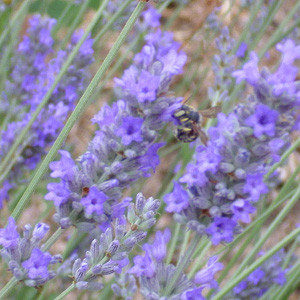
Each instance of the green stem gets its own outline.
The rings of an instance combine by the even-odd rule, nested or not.
[[[264,48],[259,52],[259,58],[262,58],[265,54],[270,48],[275,43],[273,42],[278,41],[278,37],[281,36],[282,32],[297,11],[300,7],[300,1],[298,1],[296,5],[292,8],[276,30],[277,31],[273,32],[271,37],[267,43],[266,43]]]
[[[73,33],[80,22],[81,19],[83,15],[86,11],[88,7],[89,1],[84,1],[83,6],[82,4],[79,11],[76,15],[76,16],[72,22],[72,23],[68,29],[68,31],[64,38],[63,42],[62,43],[62,49],[64,49],[67,45],[68,41],[70,40]]]
[[[65,8],[64,8],[56,22],[56,23],[52,31],[54,37],[56,36],[63,23],[66,16],[68,12],[73,5],[72,1],[68,1],[68,2],[65,6]],[[86,2],[88,2],[87,0]]]
[[[239,273],[238,277],[233,278],[229,281],[227,285],[224,286],[220,292],[215,295],[212,299],[215,300],[219,300],[224,299],[224,296],[234,287],[238,284],[245,278],[248,276],[256,269],[275,254],[277,252],[299,236],[300,232],[300,228],[297,228],[288,235],[275,246],[270,250],[262,256],[257,259],[254,263],[245,270]],[[276,298],[279,299],[281,298]]]
[[[63,253],[63,259],[66,259],[76,247],[79,243],[80,244],[87,235],[87,233],[78,232],[78,230],[75,230],[71,238],[68,242]]]
[[[163,290],[163,295],[167,297],[170,295],[179,278],[186,267],[189,263],[191,258],[192,258],[193,254],[196,249],[199,242],[201,238],[198,234],[193,239],[187,251],[183,257],[182,256],[176,268],[175,272],[165,288],[164,292]]]
[[[186,4],[185,1],[182,1],[180,4],[172,14],[170,18],[169,17],[165,26],[165,30],[169,30],[169,29],[172,25],[180,13],[183,8],[184,8]]]
[[[163,13],[161,12],[166,9],[168,6],[173,0],[167,0],[165,1],[164,1],[158,9],[159,13]]]
[[[0,47],[2,47],[2,45],[8,35],[10,31],[10,29],[13,29],[16,24],[17,23],[18,23],[20,18],[26,13],[28,6],[30,2],[31,1],[27,0],[25,1],[24,1],[12,18],[10,23],[5,28],[0,37]]]
[[[53,160],[57,152],[60,148],[65,139],[78,118],[88,105],[92,94],[98,84],[111,64],[132,28],[135,22],[145,6],[145,3],[139,2],[120,34],[107,56],[100,67],[78,103],[55,142],[42,162],[32,179],[14,211],[13,211],[12,215],[15,219],[19,217],[22,211],[27,204],[34,190],[38,184],[41,179],[47,171],[49,163]]]
[[[75,284],[73,282],[71,285],[58,296],[53,300],[60,300],[64,298],[66,296],[75,288]]]
[[[178,223],[176,223],[174,233],[173,232],[171,242],[169,248],[167,252],[166,265],[170,264],[171,261],[176,248],[177,243],[181,229],[181,225]]]
[[[115,22],[122,14],[126,8],[132,1],[133,0],[127,0],[125,1],[124,1],[118,10],[111,16],[106,24],[105,24],[94,38],[95,44],[99,43],[98,42],[103,36],[107,31]]]
[[[236,53],[236,52],[241,44],[245,39],[250,30],[250,28],[252,25],[262,5],[264,1],[263,0],[259,0],[258,2],[257,0],[256,6],[253,6],[251,12],[249,19],[246,25],[243,30],[242,35],[241,33],[240,37],[232,51],[232,53]]]
[[[18,281],[15,277],[12,277],[8,283],[0,290],[0,299],[7,299],[6,297],[16,285],[17,285]]]
[[[59,238],[65,230],[60,227],[52,234],[52,235],[42,247],[42,251],[48,251],[51,247]]]
[[[236,237],[232,243],[228,244],[224,247],[224,250],[227,249],[225,253],[221,256],[220,260],[224,260],[232,250],[247,234],[257,226],[260,226],[257,224],[263,223],[268,216],[276,209],[287,200],[285,199],[291,196],[289,195],[292,195],[293,191],[289,193],[288,192],[287,197],[283,197],[280,201],[276,201],[272,202],[272,205],[258,218],[247,227],[240,235]]]
[[[204,239],[200,244],[200,245],[194,255],[195,259],[197,258],[197,262],[193,263],[192,269],[188,272],[188,277],[189,279],[193,278],[197,271],[199,271],[204,264],[205,264],[207,260],[205,259],[204,261],[204,257],[211,247],[211,243],[208,239]]]
[[[274,1],[269,10],[267,17],[265,18],[263,23],[259,31],[259,32],[256,33],[253,42],[249,45],[251,50],[255,48],[259,41],[260,41],[266,30],[272,21],[275,15],[276,14],[283,3],[284,1],[282,0],[278,0],[280,1]]]
[[[188,230],[190,231],[184,231],[184,237],[183,241],[180,246],[179,260],[178,264],[179,264],[182,258],[185,254],[186,248],[188,244],[192,231]]]
[[[288,253],[285,256],[284,263],[282,265],[282,269],[286,269],[289,265],[293,256],[296,252],[297,248],[299,245],[300,241],[296,239],[289,249]]]
[[[98,20],[101,16],[105,7],[109,0],[104,0],[102,4],[94,17],[92,21],[78,43],[74,48],[70,55],[69,55],[67,60],[62,67],[54,82],[49,89],[44,97],[41,102],[33,113],[30,120],[25,127],[17,137],[14,142],[9,151],[3,160],[0,165],[0,174],[2,174],[6,168],[6,166],[11,160],[20,144],[24,141],[32,125],[38,116],[41,111],[48,102],[54,90],[67,71],[72,62],[76,56],[81,46]]]
[[[248,236],[246,241],[239,247],[237,252],[234,255],[230,261],[226,264],[226,268],[223,270],[218,279],[218,281],[220,284],[227,275],[231,269],[242,255],[249,244],[253,239],[256,235],[255,227],[254,229],[250,235]]]

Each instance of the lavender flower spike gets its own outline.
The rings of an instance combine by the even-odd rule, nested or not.
[[[146,299],[166,299],[166,295],[163,292],[176,271],[176,267],[171,264],[168,265],[163,262],[166,257],[167,243],[169,242],[171,235],[170,230],[166,229],[164,232],[158,231],[153,242],[150,244],[144,244],[142,248],[145,252],[145,256],[135,256],[133,260],[135,265],[129,270],[129,273],[133,274],[138,278],[141,288],[141,292]],[[196,274],[193,280],[188,279],[187,274],[181,273],[177,282],[167,299],[199,299],[200,300],[205,299],[202,295],[202,291],[204,287],[217,288],[217,283],[214,278],[215,273],[222,269],[223,265],[217,261],[216,257],[209,258],[208,267],[201,270]]]
[[[101,276],[113,274],[120,274],[122,270],[129,262],[128,256],[133,247],[145,238],[147,234],[147,230],[155,224],[155,216],[159,207],[159,201],[152,198],[147,199],[141,194],[138,193],[136,203],[128,208],[127,216],[128,224],[124,216],[116,220],[113,227],[107,228],[105,232],[92,241],[90,246],[90,250],[86,252],[86,256],[83,260],[77,259],[73,265],[72,272],[77,289],[98,290],[103,288],[102,283],[95,281]],[[116,287],[114,290],[120,293],[124,293]],[[135,289],[131,278],[132,289]],[[152,218],[153,222],[146,222]]]
[[[83,32],[74,34],[66,51],[58,51],[55,57],[48,62],[48,58],[53,52],[52,48],[54,41],[51,36],[51,30],[56,21],[36,15],[30,19],[27,34],[19,45],[18,50],[13,58],[12,66],[13,64],[12,72],[9,79],[6,83],[6,87],[4,93],[6,101],[4,107],[15,101],[20,102],[15,106],[19,109],[14,111],[14,121],[8,124],[7,128],[2,133],[2,138],[0,142],[0,160],[6,155],[14,141],[15,137],[28,122],[36,108],[40,103],[54,81],[63,63],[68,55],[76,45]],[[47,149],[55,140],[62,127],[68,115],[73,110],[76,101],[83,92],[86,86],[89,75],[87,68],[93,61],[92,39],[88,38],[81,47],[71,66],[70,66],[60,82],[55,89],[49,101],[33,124],[29,132],[27,137],[16,153],[18,160],[11,166],[11,171],[0,189],[0,209],[4,199],[9,200],[9,190],[18,185],[26,180],[26,171],[33,170],[45,154]]]
[[[17,230],[17,226],[15,224],[15,220],[11,217],[9,217],[7,228],[0,229],[0,243],[3,247],[1,251],[1,255],[3,259],[8,265],[10,270],[15,278],[20,281],[24,281],[25,285],[37,287],[44,284],[56,275],[54,271],[48,270],[49,265],[61,262],[61,256],[59,255],[52,256],[47,252],[42,252],[40,243],[43,238],[49,229],[49,225],[42,223],[38,223],[33,229],[29,224],[25,226],[22,238]]]
[[[52,178],[60,178],[60,182],[55,182],[48,184],[48,193],[44,199],[54,201],[57,212],[54,219],[64,228],[74,225],[88,231],[99,226],[104,232],[114,220],[122,216],[131,199],[126,198],[121,201],[123,190],[142,177],[149,177],[160,162],[156,151],[165,144],[156,142],[160,131],[166,123],[172,122],[172,112],[180,106],[181,99],[167,95],[172,78],[181,72],[187,56],[178,50],[180,45],[174,41],[172,35],[167,32],[162,32],[158,29],[146,36],[147,43],[135,57],[134,62],[124,73],[122,78],[116,78],[117,92],[122,100],[117,101],[111,106],[105,105],[91,120],[98,125],[99,129],[90,143],[86,152],[75,161],[67,151],[60,151],[61,160],[50,164]],[[147,221],[153,223],[153,218]]]
[[[250,61],[244,64],[243,69],[233,73],[238,82],[245,80],[253,87],[254,93],[248,98],[246,103],[238,105],[233,112],[227,116],[222,113],[218,114],[218,125],[209,129],[209,141],[206,147],[202,146],[197,147],[193,162],[188,165],[186,173],[179,180],[176,184],[173,192],[165,196],[166,210],[175,213],[174,217],[177,222],[185,224],[200,235],[207,234],[211,237],[212,243],[231,242],[236,234],[240,232],[241,228],[239,222],[247,223],[251,221],[250,215],[255,212],[255,205],[268,191],[268,183],[264,181],[264,176],[275,162],[280,159],[280,155],[286,150],[290,142],[289,133],[296,129],[296,110],[300,103],[300,86],[295,82],[298,70],[294,64],[295,60],[300,58],[300,46],[296,46],[290,39],[276,46],[282,54],[282,60],[276,72],[272,74],[266,69],[260,72],[258,66],[258,58],[252,51]]]

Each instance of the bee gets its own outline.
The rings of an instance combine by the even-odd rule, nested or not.
[[[173,113],[173,117],[177,120],[178,124],[176,131],[176,135],[177,139],[183,142],[189,143],[195,141],[199,136],[203,144],[207,144],[208,139],[205,133],[201,128],[201,125],[203,117],[211,118],[215,118],[217,114],[221,111],[221,107],[219,106],[212,107],[204,110],[197,111],[189,105],[183,104],[180,108]]]

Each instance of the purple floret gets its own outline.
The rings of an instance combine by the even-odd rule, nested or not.
[[[17,231],[17,227],[15,223],[15,220],[11,217],[9,217],[7,226],[4,228],[0,229],[0,243],[3,247],[7,249],[11,249],[16,248],[19,238],[19,234]]]
[[[89,192],[87,196],[82,198],[81,201],[85,208],[86,215],[90,215],[94,214],[101,215],[105,212],[103,206],[105,202],[108,198],[104,193],[100,191],[95,187],[94,186],[89,189]]]
[[[48,266],[50,263],[52,258],[50,254],[46,252],[46,253],[37,248],[36,248],[34,249],[33,249],[32,253],[29,259],[23,262],[22,265],[28,272],[28,277],[31,279],[46,279],[49,275],[48,270]]]

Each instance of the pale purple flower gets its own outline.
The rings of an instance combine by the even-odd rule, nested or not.
[[[28,272],[28,277],[31,279],[36,279],[34,280],[41,279],[46,279],[49,275],[48,270],[48,266],[50,263],[52,258],[50,254],[46,252],[42,252],[40,249],[36,248],[32,251],[30,258],[22,263],[22,265]]]
[[[103,207],[105,202],[108,198],[108,196],[104,194],[104,193],[100,191],[94,186],[89,189],[89,194],[81,199],[81,204],[83,204],[85,208],[85,211],[86,215],[90,215],[95,214],[100,215],[104,213],[104,209]]]
[[[253,129],[255,137],[260,138],[263,134],[267,134],[269,136],[273,136],[275,135],[276,125],[277,119],[278,121],[279,113],[276,111],[271,109],[267,106],[262,104],[258,105],[257,104],[256,110],[254,115],[252,115],[245,120],[245,123]]]
[[[165,195],[164,200],[165,201],[167,205],[166,210],[168,212],[180,212],[184,209],[188,207],[189,196],[187,192],[181,187],[181,185],[176,182],[174,184],[174,189],[172,193]]]
[[[15,248],[17,245],[19,237],[19,233],[17,231],[17,227],[15,223],[15,220],[11,217],[9,217],[7,226],[4,228],[0,229],[0,243],[4,248],[11,249]]]

